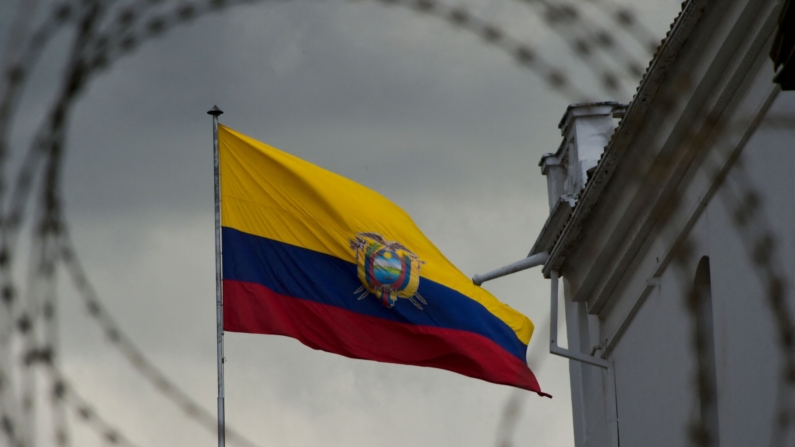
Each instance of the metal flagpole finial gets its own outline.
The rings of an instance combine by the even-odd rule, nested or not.
[[[207,112],[207,114],[217,117],[224,113],[221,109],[220,110],[216,104],[212,109]]]

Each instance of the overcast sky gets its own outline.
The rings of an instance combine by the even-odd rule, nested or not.
[[[468,276],[487,271],[525,257],[548,215],[546,184],[536,164],[543,153],[555,151],[560,141],[558,122],[568,102],[499,50],[483,45],[479,38],[437,19],[373,2],[316,1],[294,1],[242,7],[196,21],[142,47],[91,83],[70,124],[64,190],[67,214],[79,252],[103,301],[126,333],[174,380],[213,412],[216,394],[212,148],[211,119],[204,113],[215,104],[224,110],[222,124],[350,178],[384,194],[410,213],[427,236]],[[262,446],[494,446],[499,423],[512,390],[440,370],[357,361],[309,349],[294,340],[273,336],[230,334],[226,336],[227,422]],[[212,446],[216,438],[188,420],[131,369],[85,312],[71,288],[62,286],[59,300],[63,368],[81,394],[133,441],[142,446]],[[522,412],[514,438],[516,446],[573,446],[567,360],[547,355],[548,284],[536,269],[489,283],[485,287],[540,326],[530,345],[541,361],[535,371],[543,389],[555,397],[550,400],[522,391]],[[471,10],[536,48],[541,58],[564,69],[594,99],[628,101],[634,88],[629,82],[622,97],[609,97],[530,7],[515,0],[468,1]],[[62,33],[45,55],[14,126],[13,141],[17,151],[24,146],[52,94],[71,33]],[[661,39],[679,9],[679,0],[642,0],[631,5],[646,26]],[[103,442],[76,421],[71,432],[75,445],[100,446]],[[0,4],[4,40],[16,1]],[[596,19],[609,24],[591,8],[584,9]],[[630,46],[629,35],[615,34]]]

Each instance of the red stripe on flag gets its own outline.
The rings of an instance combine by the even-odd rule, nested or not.
[[[534,375],[525,364],[486,337],[467,331],[401,323],[361,314],[337,307],[278,294],[259,284],[228,280],[224,280],[224,330],[235,332],[283,335],[297,339],[309,347],[350,357],[392,363],[440,368],[495,383],[509,385],[533,391],[543,396],[552,397],[542,392]]]

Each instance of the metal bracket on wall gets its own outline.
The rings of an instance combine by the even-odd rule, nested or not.
[[[566,358],[602,368],[607,369],[611,368],[611,363],[604,359],[569,350],[559,347],[557,343],[558,327],[558,288],[559,280],[557,271],[550,271],[551,291],[550,333],[550,353]]]

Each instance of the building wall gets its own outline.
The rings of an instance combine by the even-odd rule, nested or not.
[[[695,368],[691,316],[686,310],[685,295],[695,278],[697,261],[707,255],[710,265],[715,375],[718,393],[719,446],[770,445],[781,375],[780,350],[772,310],[766,300],[760,271],[751,259],[749,243],[768,229],[774,235],[776,264],[789,280],[789,307],[795,308],[792,289],[795,284],[795,168],[795,130],[769,125],[780,116],[795,117],[795,93],[780,93],[767,114],[770,119],[760,125],[744,147],[740,161],[730,170],[726,181],[711,198],[689,233],[693,251],[692,265],[682,267],[671,263],[659,278],[659,282],[642,302],[609,356],[615,365],[616,395],[621,447],[684,445],[687,441],[688,425],[699,413],[695,382]],[[754,115],[771,87],[772,68],[765,62],[745,89],[746,95],[734,111],[735,121],[747,120]],[[734,219],[735,209],[728,205],[737,201],[737,195],[746,193],[750,184],[757,189],[762,202],[759,211],[763,225],[753,224],[751,232],[739,233]],[[670,243],[667,232],[660,231],[627,283],[643,281],[652,276],[651,267]],[[709,158],[703,168],[691,178],[686,194],[697,200],[714,177],[707,167]],[[591,403],[585,420],[599,420],[595,404]],[[597,386],[583,380],[584,396],[598,391]],[[626,287],[619,294],[637,294],[637,288]],[[637,299],[632,296],[618,296],[616,301]],[[710,151],[725,150],[718,145]],[[727,141],[738,140],[728,134]]]
[[[710,203],[707,217],[710,230],[708,242],[713,259],[713,295],[721,305],[715,312],[718,339],[719,402],[721,409],[721,445],[730,446],[759,445],[759,435],[771,432],[775,418],[774,410],[781,376],[780,345],[775,328],[775,316],[764,291],[765,277],[751,259],[753,240],[770,230],[774,239],[774,262],[789,282],[788,303],[790,309],[795,309],[795,206],[795,175],[795,133],[792,128],[773,128],[763,123],[748,143],[740,163],[731,173],[721,192]],[[749,237],[739,233],[733,219],[734,207],[729,208],[727,199],[747,188],[746,183],[759,190],[761,201],[759,213],[761,224],[752,226]],[[769,118],[785,116],[795,117],[795,93],[782,91],[767,114]],[[766,66],[762,74],[768,76],[772,69]],[[769,435],[763,439],[768,446]]]
[[[752,259],[756,243],[770,233],[774,256],[773,265],[789,281],[787,304],[795,309],[795,125],[795,93],[779,93],[771,107],[773,68],[766,55],[774,29],[777,2],[770,0],[735,0],[719,3],[708,0],[689,1],[681,28],[675,30],[659,73],[652,70],[646,79],[663,94],[650,93],[643,97],[648,109],[629,107],[625,120],[608,149],[621,149],[604,155],[614,160],[602,167],[613,175],[579,190],[578,204],[565,226],[544,228],[556,238],[544,271],[562,274],[569,350],[608,359],[613,366],[609,370],[570,361],[570,372],[575,442],[578,447],[687,445],[691,423],[703,416],[718,435],[712,446],[785,445],[772,439],[782,383],[781,347],[774,314],[765,294],[767,279]],[[692,315],[686,307],[686,295],[697,280],[697,265],[709,261],[708,274],[698,271],[699,290],[707,277],[712,307],[699,309],[709,330],[709,378],[717,390],[717,406],[703,409],[698,401]],[[715,140],[708,148],[692,144],[687,135],[707,136],[698,119],[705,110],[726,126],[709,129]],[[679,97],[674,112],[663,114],[653,107],[665,107],[665,89],[683,78],[694,86]],[[676,242],[686,238],[691,252],[686,264],[676,262]],[[671,191],[677,191],[678,206],[661,220],[654,210],[667,206]],[[751,224],[737,224],[737,202],[757,210],[749,215]],[[654,172],[653,163],[668,163],[666,170]],[[758,205],[749,205],[748,197],[758,197]],[[715,176],[725,168],[725,182]],[[756,117],[768,116],[758,127]],[[585,152],[576,148],[569,157]]]

